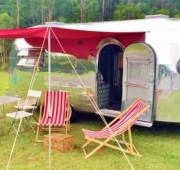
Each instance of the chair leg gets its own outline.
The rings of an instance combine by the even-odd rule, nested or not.
[[[106,146],[114,149],[119,150],[122,152],[123,152],[136,156],[141,156],[137,150],[134,146],[132,142],[131,130],[130,132],[129,130],[129,141],[130,139],[129,143],[125,141],[125,139],[123,135],[123,140],[119,142],[121,143],[119,144],[123,144],[127,147],[124,149],[122,147],[116,146],[112,144],[108,143],[112,138],[107,138],[106,140],[102,141],[92,138],[86,138],[88,141],[82,146],[85,156],[85,158],[88,158],[97,151],[103,146]],[[96,142],[94,143],[100,144],[92,150],[88,153],[87,154],[86,148],[91,142]]]
[[[119,141],[120,144],[125,146],[125,150],[124,148],[123,151],[132,155],[139,156],[141,156],[137,149],[135,147],[133,143],[131,129],[130,127],[127,132],[128,132],[128,142],[125,138],[123,133],[122,136],[122,140]]]
[[[85,142],[82,146],[82,148],[84,152],[85,157],[85,159],[87,155],[88,155],[86,150],[86,146],[88,146],[92,141],[89,140]]]
[[[106,145],[106,146],[109,144],[105,144],[112,138],[107,138],[106,140],[102,141],[97,140],[92,138],[87,138],[88,141],[82,146],[85,156],[85,158],[88,158],[102,147]],[[92,142],[96,142],[94,143],[100,144],[98,146],[93,149],[93,150],[88,153],[87,152],[85,148],[85,147],[91,143]]]
[[[19,137],[19,135],[18,131],[15,126],[16,122],[16,119],[12,119],[14,120],[10,120],[11,124],[9,130],[8,131],[8,135],[13,127],[14,130],[15,132]]]
[[[70,118],[68,121],[68,130],[70,133]]]
[[[32,116],[37,123],[38,121],[38,120],[34,115]]]
[[[65,135],[69,134],[68,133],[68,121],[69,120],[65,121]]]
[[[10,120],[11,124],[9,130],[8,129],[8,134],[9,134],[12,128],[16,131],[17,134],[17,131],[15,127],[16,120]]]
[[[35,133],[34,127],[32,126],[31,119],[33,117],[28,117],[30,118],[26,118],[27,122],[27,125],[29,125],[34,133]]]
[[[129,143],[129,150],[131,154],[136,154],[138,156],[142,156],[140,154],[135,147],[133,143],[132,138],[131,128],[128,129]]]
[[[40,113],[37,123],[38,121],[37,125],[36,134],[35,141],[36,143],[41,142],[42,142],[42,141],[38,139],[39,135],[40,128],[40,124],[39,124],[41,120],[42,110],[43,112],[43,106],[41,105],[40,109]]]
[[[13,123],[12,122],[8,131],[8,135],[9,134],[12,127],[13,127]]]
[[[44,141],[42,140],[40,140],[38,139],[39,135],[40,127],[39,124],[37,127],[35,140],[36,143],[40,143]]]
[[[68,120],[66,120],[65,125],[65,133],[67,136],[68,132],[70,132],[70,119]]]
[[[129,128],[128,131],[129,140],[130,148],[130,152],[133,152],[133,144],[132,139],[131,128]]]
[[[35,142],[38,142],[39,131],[40,127],[38,126],[37,125],[36,135]]]
[[[34,133],[35,133],[35,131],[31,123],[31,117],[25,117],[25,118],[24,117],[22,121],[23,121],[22,125],[23,123],[23,130],[25,130],[25,128],[29,125]],[[26,119],[27,122],[25,122],[25,119]]]

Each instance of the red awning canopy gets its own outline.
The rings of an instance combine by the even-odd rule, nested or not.
[[[51,51],[52,52],[66,53],[69,54],[74,55],[80,58],[87,58],[90,54],[96,56],[97,51],[97,47],[98,45],[103,39],[111,37],[117,40],[125,47],[131,43],[139,41],[144,41],[145,39],[145,32],[107,32],[95,31],[91,31],[72,29],[67,28],[55,27],[42,26],[40,27],[28,28],[14,29],[4,30],[0,30],[0,38],[7,39],[11,39],[24,38],[27,42],[28,43],[34,47],[42,47],[48,50],[48,37],[50,37]]]

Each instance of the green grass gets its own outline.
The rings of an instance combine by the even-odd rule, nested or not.
[[[166,170],[175,170],[179,169],[180,165],[180,130],[179,132],[180,126],[176,124],[162,124],[158,123],[151,128],[146,128],[134,126],[132,130],[133,134],[134,143],[137,148],[142,155],[142,157],[138,157],[127,155],[134,168],[140,170],[148,169],[151,170],[157,170],[161,169]],[[131,169],[127,161],[121,152],[108,148],[104,147],[88,159],[84,159],[83,151],[81,147],[84,142],[84,138],[81,130],[82,128],[95,129],[100,129],[103,125],[102,121],[98,117],[90,116],[85,116],[81,115],[81,117],[79,121],[75,123],[71,124],[71,130],[70,134],[73,135],[74,141],[74,150],[70,152],[64,153],[56,151],[52,151],[52,169],[63,170],[67,169],[90,170],[102,170],[111,169],[115,170],[121,169],[125,170]],[[48,169],[48,151],[43,148],[43,143],[39,143],[37,144],[34,142],[35,136],[30,128],[25,129],[25,131],[21,131],[20,136],[17,141],[11,162],[10,167],[11,170],[25,170],[41,170]],[[10,135],[5,134],[0,137],[0,169],[5,169],[9,156],[14,139],[15,135],[12,130]],[[6,127],[4,129],[4,133],[7,133],[9,123],[7,119],[6,123]]]
[[[6,93],[6,89],[7,89],[9,85],[8,86],[9,80],[9,74],[8,74],[4,72],[0,72],[0,95],[2,95]]]
[[[142,157],[138,157],[127,155],[135,170],[176,170],[180,169],[180,124],[165,124],[156,122],[152,128],[147,128],[135,126],[132,129],[132,133],[135,146],[142,155]],[[119,151],[114,150],[110,148],[104,147],[102,148],[88,159],[85,159],[84,156],[83,151],[81,147],[84,142],[84,137],[82,133],[82,128],[93,129],[99,129],[104,126],[102,122],[99,117],[95,116],[87,115],[79,115],[79,120],[76,122],[71,124],[71,129],[70,134],[73,135],[74,143],[74,150],[70,152],[64,153],[56,151],[52,151],[52,170],[120,170],[130,170],[131,168],[123,154]],[[28,126],[25,131],[21,131],[16,143],[9,169],[10,170],[43,170],[48,169],[48,151],[43,148],[43,143],[35,143],[35,135]],[[0,130],[0,170],[5,170],[14,140],[15,134],[12,130],[9,136],[7,133],[9,125],[9,121],[6,119],[3,130],[3,136]],[[11,106],[10,104],[5,106],[6,112],[13,110],[12,104]],[[7,85],[5,81],[1,81],[1,89],[4,89]],[[6,74],[0,74],[6,77],[1,79],[7,79]],[[38,116],[38,111],[35,115]]]

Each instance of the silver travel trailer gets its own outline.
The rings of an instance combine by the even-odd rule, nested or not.
[[[180,29],[180,20],[171,19],[163,15],[157,15],[155,16],[148,16],[144,19],[135,20],[77,24],[61,24],[55,23],[55,26],[66,29],[95,31],[114,32],[122,32],[122,34],[113,34],[113,36],[105,36],[98,39],[98,43],[94,53],[93,49],[89,49],[89,54],[86,59],[78,58],[73,55],[68,56],[59,54],[52,54],[52,62],[51,66],[52,70],[51,77],[51,89],[64,89],[70,91],[71,97],[71,103],[73,110],[79,111],[95,113],[96,111],[86,95],[86,89],[89,89],[100,110],[105,116],[114,117],[134,100],[139,97],[151,105],[150,109],[140,117],[136,124],[151,127],[154,121],[173,122],[180,122],[180,107],[179,103],[180,99]],[[46,65],[44,63],[44,68],[40,70],[41,78],[43,78],[44,88],[47,88],[47,82]],[[79,40],[76,47],[73,46],[68,48],[76,48],[83,45],[86,47],[93,44],[94,39],[92,38],[87,42]],[[79,75],[77,76],[69,63],[69,59]],[[74,116],[78,117],[77,112],[74,112]],[[82,82],[79,80],[78,76],[81,78]],[[47,62],[45,56],[44,61]]]

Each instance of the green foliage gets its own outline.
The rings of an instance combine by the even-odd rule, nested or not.
[[[87,5],[85,7],[86,14],[85,12],[86,16],[85,14],[85,20],[86,22],[95,21],[99,21],[100,19],[100,15],[98,13],[99,5],[97,0],[86,0]]]
[[[157,11],[157,14],[161,14],[168,15],[169,17],[170,11],[168,9],[162,8],[164,9],[161,9]]]
[[[7,66],[8,61],[8,57],[7,54],[9,54],[12,43],[12,41],[6,40],[0,40],[0,49],[1,57],[0,55],[1,59],[1,70],[6,71],[7,71],[8,65]],[[0,13],[0,29],[5,29],[12,28],[14,24],[13,25],[13,21],[12,17],[11,17],[6,13]]]
[[[8,63],[1,63],[0,66],[0,71],[8,71]]]
[[[0,95],[5,95],[6,94],[6,90],[8,87],[9,80],[9,76],[7,72],[1,72],[0,70],[0,78],[1,76],[0,85]]]
[[[138,7],[131,3],[127,4],[129,5],[121,5],[117,6],[115,11],[113,13],[113,20],[119,20],[134,19],[143,18],[144,16],[145,15],[141,13]]]
[[[71,14],[71,18],[70,22],[80,22],[80,15],[81,5],[78,0],[69,0],[69,1],[71,5],[71,9],[70,14]]]
[[[1,29],[12,28],[13,26],[13,19],[6,13],[0,13],[0,27]]]
[[[158,13],[169,15],[170,17],[174,17],[178,18],[180,11],[180,0],[65,0],[32,0],[26,1],[22,0],[18,0],[19,2],[19,13],[20,27],[25,27],[37,25],[42,24],[49,21],[57,21],[69,23],[70,22],[87,22],[107,20],[118,20],[142,18],[146,15],[151,14],[160,14]],[[13,0],[1,0],[0,7],[0,13],[6,13],[12,20],[12,22],[8,22],[5,19],[5,23],[10,25],[10,27],[14,27],[17,19],[17,1]]]

